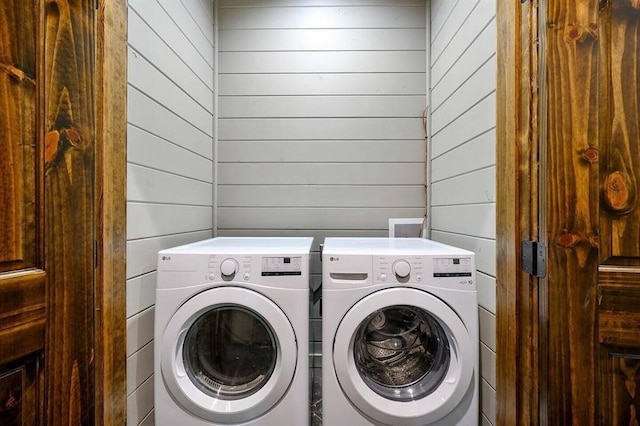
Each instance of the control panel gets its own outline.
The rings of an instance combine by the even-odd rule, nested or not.
[[[262,263],[261,276],[302,276],[302,257],[262,257]]]
[[[243,257],[229,257],[217,255],[213,255],[209,257],[206,279],[208,281],[227,281],[236,280],[249,281],[255,271],[258,276],[267,277],[302,276],[302,256],[283,256],[253,257],[249,256]]]
[[[374,284],[426,284],[439,287],[468,289],[475,286],[474,279],[475,274],[473,258],[464,256],[456,257],[408,256],[404,257],[388,256],[380,256],[373,259],[373,278]]]

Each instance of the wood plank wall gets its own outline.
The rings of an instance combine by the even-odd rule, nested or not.
[[[474,251],[477,257],[481,351],[481,408],[483,424],[495,424],[495,333],[496,289],[495,200],[495,137],[496,43],[495,0],[469,0],[456,2],[448,0],[432,0],[430,28],[430,152],[431,194],[430,199],[431,235],[433,239]]]
[[[321,275],[318,246],[326,236],[388,236],[388,217],[423,217],[425,210],[424,188],[425,146],[420,116],[426,101],[426,16],[424,0],[314,0],[302,2],[298,0],[222,0],[218,2],[219,48],[219,127],[218,230],[220,235],[293,236],[315,236],[312,260],[312,286],[317,289]],[[320,353],[320,321],[317,306],[312,309],[312,352]]]
[[[128,21],[128,109],[127,264],[127,425],[153,425],[153,325],[157,252],[162,249],[211,237],[213,232],[213,135],[214,33],[213,2],[209,0],[129,0]]]

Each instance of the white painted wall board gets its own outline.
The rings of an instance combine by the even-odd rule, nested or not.
[[[166,140],[171,141],[206,158],[212,159],[212,137],[208,135],[190,123],[175,114],[164,106],[158,103],[134,87],[129,85],[127,96],[127,105],[128,123]]]
[[[242,73],[251,74],[274,73],[314,73],[362,73],[374,69],[378,72],[391,72],[404,73],[425,71],[425,51],[328,51],[326,52],[219,52],[219,74]]]
[[[383,73],[379,72],[373,73],[330,74],[317,72],[306,74],[223,74],[219,76],[219,92],[220,96],[229,95],[244,96],[251,95],[256,96],[279,95],[411,95],[424,95],[426,88],[426,84],[424,72],[412,73]]]
[[[157,275],[154,271],[134,278],[127,281],[126,286],[126,316],[129,318],[141,311],[147,309],[155,304],[155,295]]]
[[[257,7],[287,7],[304,5],[306,7],[333,6],[389,6],[390,0],[304,0],[302,3],[301,0],[218,0],[218,4],[220,8],[234,8]],[[402,6],[420,6],[424,5],[424,0],[393,0],[391,6],[395,7]]]
[[[220,45],[227,51],[237,52],[242,51],[348,51],[425,50],[425,28],[407,29],[388,29],[368,28],[366,29],[293,29],[223,30],[219,31]]]
[[[495,391],[485,380],[481,380],[481,408],[483,415],[485,415],[491,424],[496,424],[496,395]]]
[[[447,24],[449,18],[457,4],[461,1],[472,1],[470,0],[438,0],[440,1],[433,0],[431,3],[430,30],[430,37],[431,43],[435,42],[438,38],[445,25]]]
[[[128,239],[148,238],[157,236],[189,232],[206,230],[211,228],[212,206],[164,205],[127,202],[127,231]]]
[[[170,17],[180,31],[184,33],[191,43],[212,68],[214,63],[213,38],[213,22],[200,10],[200,6],[197,1],[191,2],[191,10],[188,9],[186,4],[182,1],[170,0],[157,0]]]
[[[152,376],[143,383],[136,391],[127,397],[127,426],[132,426],[137,425],[150,413],[153,408],[154,402],[154,395],[153,376]]]
[[[401,139],[414,140],[422,138],[421,118],[311,118],[289,119],[219,119],[219,140],[270,140],[331,139],[337,140],[350,139],[379,140],[397,140]]]
[[[490,312],[496,314],[496,278],[480,271],[478,271],[476,277],[478,297],[478,304]]]
[[[250,208],[235,208],[219,207],[218,212],[218,221],[220,229],[230,228],[261,229],[269,228],[274,229],[288,229],[292,228],[313,230],[324,229],[383,229],[388,228],[388,218],[418,217],[422,216],[424,210],[420,208]]]
[[[147,23],[170,48],[180,56],[181,60],[189,66],[202,80],[206,84],[213,81],[213,64],[208,63],[191,41],[176,25],[162,8],[157,1],[143,0],[129,0],[129,9],[135,12],[144,19]]]
[[[325,238],[330,237],[348,237],[357,238],[361,237],[365,238],[370,237],[388,237],[388,228],[386,225],[384,229],[367,229],[363,230],[357,229],[314,229],[312,230],[287,228],[289,229],[228,229],[220,230],[220,236],[251,237],[313,237],[313,242],[311,250],[317,252],[319,249],[319,244],[323,243]]]
[[[483,426],[493,426],[493,425],[487,418],[484,414],[483,412],[481,415],[481,420],[480,418],[481,424]]]
[[[137,389],[153,374],[154,368],[154,359],[153,342],[150,342],[134,354],[127,358],[126,362],[127,384],[127,395],[130,395]]]
[[[155,426],[155,410],[151,410],[149,414],[139,423],[139,426]]]
[[[384,6],[330,7],[297,7],[227,8],[223,6],[219,7],[219,17],[220,29],[262,29],[307,28],[425,28],[424,15],[424,5],[418,6],[404,6],[400,7]]]
[[[441,27],[436,36],[431,41],[430,45],[431,59],[431,63],[435,63],[442,54],[447,54],[447,46],[459,31],[465,31],[466,22],[470,17],[474,10],[480,2],[480,0],[465,0],[456,2],[455,5],[446,18],[446,22]],[[436,11],[436,16],[440,15]]]
[[[359,207],[385,207],[389,205],[402,208],[407,207],[414,207],[419,208],[424,206],[424,188],[420,186],[353,186],[337,185],[333,186],[323,185],[312,186],[304,185],[219,185],[220,207],[340,207],[344,206]]]
[[[128,164],[134,164],[168,172],[173,174],[206,182],[212,182],[213,174],[213,163],[210,157],[204,157],[172,142],[168,141],[132,125],[127,125],[128,134],[127,155]]]
[[[463,114],[470,108],[491,94],[495,92],[495,86],[494,82],[496,74],[496,57],[494,56],[489,61],[485,63],[467,80],[450,96],[443,103],[432,105],[432,120],[441,123],[451,122]]]
[[[447,206],[435,206],[431,208],[432,218],[432,230],[458,233],[482,238],[495,239],[496,222],[495,219],[495,203],[490,203],[486,204],[478,204]]]
[[[148,168],[132,164],[127,165],[127,193],[129,202],[164,203],[179,204],[199,206],[213,206],[213,188],[211,183],[178,176],[166,172]]]
[[[494,389],[496,388],[496,363],[495,352],[488,348],[485,344],[481,343],[480,346],[480,357],[482,376],[487,383]]]
[[[481,272],[494,277],[496,276],[496,244],[494,239],[477,238],[471,236],[433,230],[432,233],[432,239],[454,246],[463,248],[472,251],[476,254],[476,268]]]
[[[211,84],[207,84],[203,81],[180,59],[176,53],[172,51],[142,19],[137,13],[130,13],[128,18],[130,32],[127,37],[130,42],[130,47],[136,55],[140,55],[159,69],[162,73],[201,105],[206,108],[211,108],[210,102],[212,89]]]
[[[431,138],[432,144],[432,156],[436,157],[490,130],[495,128],[495,108],[495,92],[467,111],[465,114],[443,128],[439,126],[447,123],[434,123],[432,120],[432,128],[434,133]]]
[[[433,183],[474,170],[480,169],[495,165],[495,140],[496,136],[494,127],[488,131],[436,157],[432,157],[431,166],[431,178]]]
[[[480,335],[480,340],[490,349],[495,352],[496,350],[496,316],[488,311],[481,307],[479,309]]]
[[[431,206],[441,206],[480,203],[495,203],[496,199],[495,165],[487,168],[452,177],[432,184],[432,189]]]
[[[422,182],[424,174],[424,163],[327,163],[220,163],[219,168],[218,185],[241,184],[287,185],[296,184],[319,185],[414,185]],[[225,200],[220,200],[222,204]]]
[[[212,238],[212,232],[210,228],[208,230],[153,237],[140,240],[131,240],[127,241],[127,262],[126,275],[128,279],[148,273],[155,270],[157,266],[157,253],[161,250],[206,239]]]
[[[184,7],[186,7],[193,20],[198,26],[211,46],[213,46],[215,35],[213,22],[214,24],[214,0],[181,0]]]
[[[459,60],[448,71],[445,78],[441,80],[438,85],[433,88],[431,95],[433,110],[437,109],[448,99],[453,96],[459,96],[459,91],[461,87],[471,79],[484,67],[490,68],[481,78],[475,77],[478,85],[487,92],[495,90],[495,74],[491,76],[491,69],[496,73],[496,52],[488,42],[489,31],[480,35],[477,41],[478,46],[472,50],[466,51]],[[462,101],[465,106],[470,102]],[[475,95],[477,99],[483,97]]]
[[[153,340],[154,336],[154,307],[151,307],[127,319],[127,328],[126,332],[127,338],[127,343],[126,352],[128,358],[144,346]]]
[[[244,163],[271,163],[275,162],[286,163],[349,163],[360,162],[364,160],[377,163],[388,162],[395,163],[406,162],[411,163],[426,157],[426,146],[424,140],[300,140],[293,141],[270,140],[236,141],[219,141],[219,156],[227,162]]]
[[[213,135],[213,125],[212,112],[208,110],[192,98],[165,76],[158,71],[155,67],[144,58],[136,53],[132,48],[128,48],[128,83],[159,103],[163,105],[170,105],[171,111],[186,121],[190,123],[208,135]]]
[[[496,9],[495,0],[482,0],[474,11],[473,18],[468,20],[465,25],[464,31],[459,31],[454,38],[447,46],[447,54],[440,55],[437,61],[432,64],[432,84],[435,87],[453,65],[458,62],[465,52],[488,45],[493,47],[495,51],[496,43],[496,36],[495,13]],[[480,37],[484,31],[487,31],[486,39]]]
[[[260,118],[329,118],[338,117],[349,118],[356,117],[360,118],[375,117],[387,118],[392,117],[420,117],[425,104],[425,95],[415,95],[413,96],[256,96],[219,96],[220,118],[241,118],[245,117]]]

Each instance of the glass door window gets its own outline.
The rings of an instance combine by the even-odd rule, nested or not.
[[[196,320],[187,331],[183,348],[183,361],[187,374],[196,387],[206,394],[219,399],[234,400],[244,398],[256,392],[266,384],[273,373],[276,365],[277,345],[274,332],[266,321],[257,313],[242,307],[241,306],[219,306],[205,313]]]
[[[354,360],[359,374],[368,387],[381,396],[396,401],[407,401],[420,399],[430,394],[439,386],[449,370],[450,358],[449,342],[443,329],[435,318],[426,311],[414,306],[399,305],[387,307],[377,310],[365,318],[358,327],[353,343]]]

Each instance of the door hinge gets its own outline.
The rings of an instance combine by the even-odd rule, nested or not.
[[[544,278],[546,275],[546,247],[543,243],[535,241],[523,241],[521,248],[521,266],[522,270],[535,277]]]

